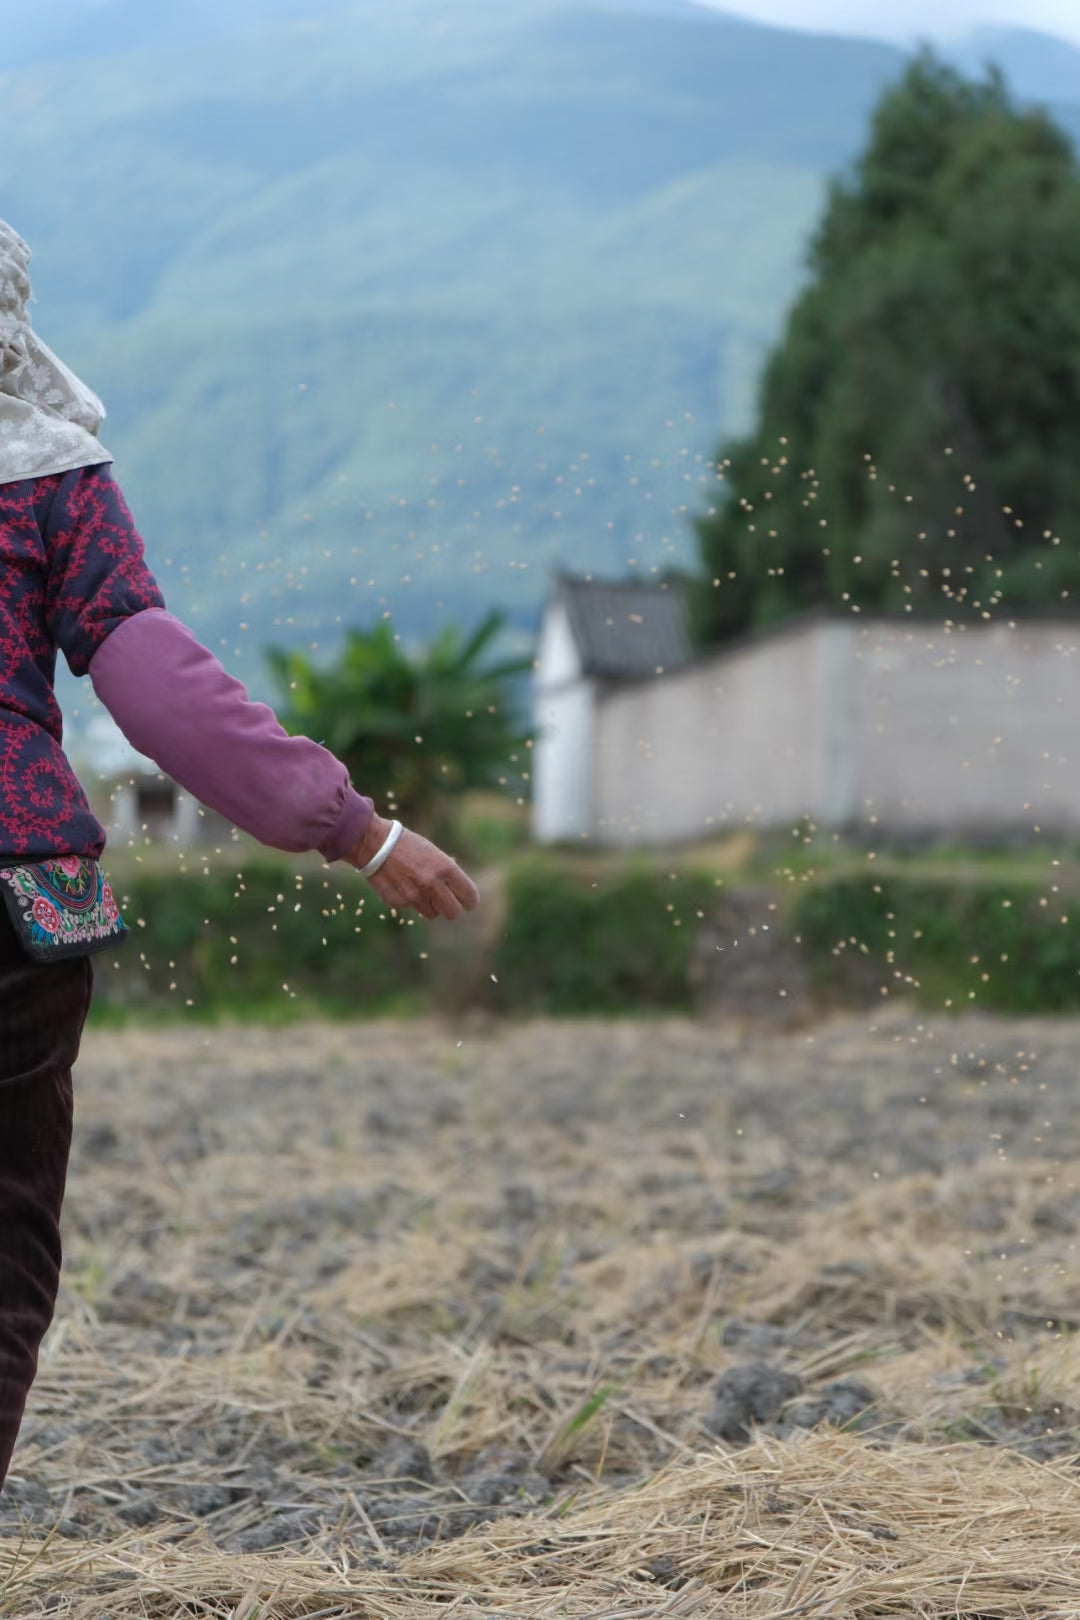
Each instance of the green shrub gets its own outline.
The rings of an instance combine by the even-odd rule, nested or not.
[[[156,1012],[169,1007],[211,1015],[225,1012],[285,1016],[292,1010],[347,1015],[378,1009],[418,990],[423,981],[425,924],[396,922],[372,893],[365,896],[354,880],[316,869],[300,872],[282,861],[244,862],[242,872],[210,868],[186,873],[151,871],[116,876],[116,890],[132,936],[112,957],[108,952],[96,958],[96,1017],[106,1019],[140,1008]]]
[[[880,969],[881,982],[896,992],[913,992],[923,1005],[974,1003],[985,1009],[1017,1013],[1080,1009],[1080,907],[1036,882],[975,880],[882,873],[828,880],[802,888],[787,912],[789,924],[801,937],[814,981],[821,987],[845,980],[845,958],[863,954]]]
[[[507,879],[507,924],[495,957],[498,1005],[505,1009],[567,1013],[628,1011],[639,1007],[685,1009],[690,1005],[688,962],[698,917],[716,894],[712,879],[696,872],[671,873],[639,858],[613,869],[534,855],[512,868]]]
[[[689,967],[696,930],[724,892],[711,873],[640,855],[623,858],[536,852],[509,860],[505,870],[505,915],[499,935],[391,918],[372,891],[348,873],[239,854],[233,870],[191,859],[189,872],[134,867],[111,874],[133,936],[121,950],[97,957],[95,1019],[229,1016],[277,1020],[313,1013],[347,1017],[483,1003],[503,1012],[570,1014],[692,1009]],[[809,883],[776,883],[777,925],[799,937],[812,982],[827,1002],[852,991],[878,996],[880,985],[929,1007],[972,1005],[1013,1014],[1080,1009],[1080,906],[1020,869],[1007,874],[968,856],[963,870],[910,868],[899,858],[883,861],[873,873],[827,872]],[[459,993],[438,999],[449,956],[461,965]]]

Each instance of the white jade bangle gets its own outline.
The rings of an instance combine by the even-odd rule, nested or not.
[[[378,871],[387,859],[403,833],[403,825],[395,819],[391,825],[391,829],[379,851],[359,872],[362,877],[368,878]]]

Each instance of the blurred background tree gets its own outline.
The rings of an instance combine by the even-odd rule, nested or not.
[[[467,640],[456,626],[446,626],[430,645],[410,657],[385,621],[370,631],[350,630],[338,661],[320,669],[303,652],[272,649],[266,655],[284,699],[277,710],[286,729],[321,741],[345,763],[359,791],[374,798],[380,813],[396,814],[411,827],[438,841],[451,834],[456,801],[470,789],[503,789],[519,781],[528,768],[527,735],[520,727],[516,681],[532,668],[532,658],[517,658],[483,666],[483,660],[505,620],[501,611],[491,611]]]
[[[719,501],[697,524],[704,575],[691,589],[691,622],[698,644],[712,643],[816,605],[856,603],[864,610],[938,612],[957,619],[1022,605],[1071,609],[1080,592],[1080,269],[1080,169],[1067,136],[1041,111],[1018,110],[999,75],[971,83],[924,51],[878,105],[867,147],[850,180],[834,182],[824,220],[810,249],[811,278],[763,375],[755,433],[718,453]]]

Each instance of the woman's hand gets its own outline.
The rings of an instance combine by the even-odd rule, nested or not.
[[[479,895],[475,886],[453,859],[424,837],[405,829],[387,859],[368,881],[385,904],[396,909],[415,909],[422,918],[430,920],[440,917],[455,919],[464,911],[473,911],[479,905]],[[344,858],[359,870],[374,857],[390,832],[392,823],[376,814],[364,836]]]

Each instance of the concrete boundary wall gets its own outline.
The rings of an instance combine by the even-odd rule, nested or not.
[[[817,802],[820,770],[818,643],[813,631],[802,630],[720,654],[677,672],[605,693],[598,704],[594,761],[594,837],[604,843],[629,846],[701,838],[726,827],[794,818]]]
[[[1080,832],[1080,621],[1046,619],[958,627],[854,617],[850,622],[824,619],[770,632],[669,675],[606,690],[598,697],[593,754],[593,839],[624,846],[686,842],[731,827],[792,825],[805,812],[821,826],[947,837],[1019,831]]]
[[[856,642],[858,702],[858,807],[861,819],[902,833],[983,835],[1009,831],[1080,832],[1080,622],[1022,620],[954,630],[925,626],[870,625]]]

